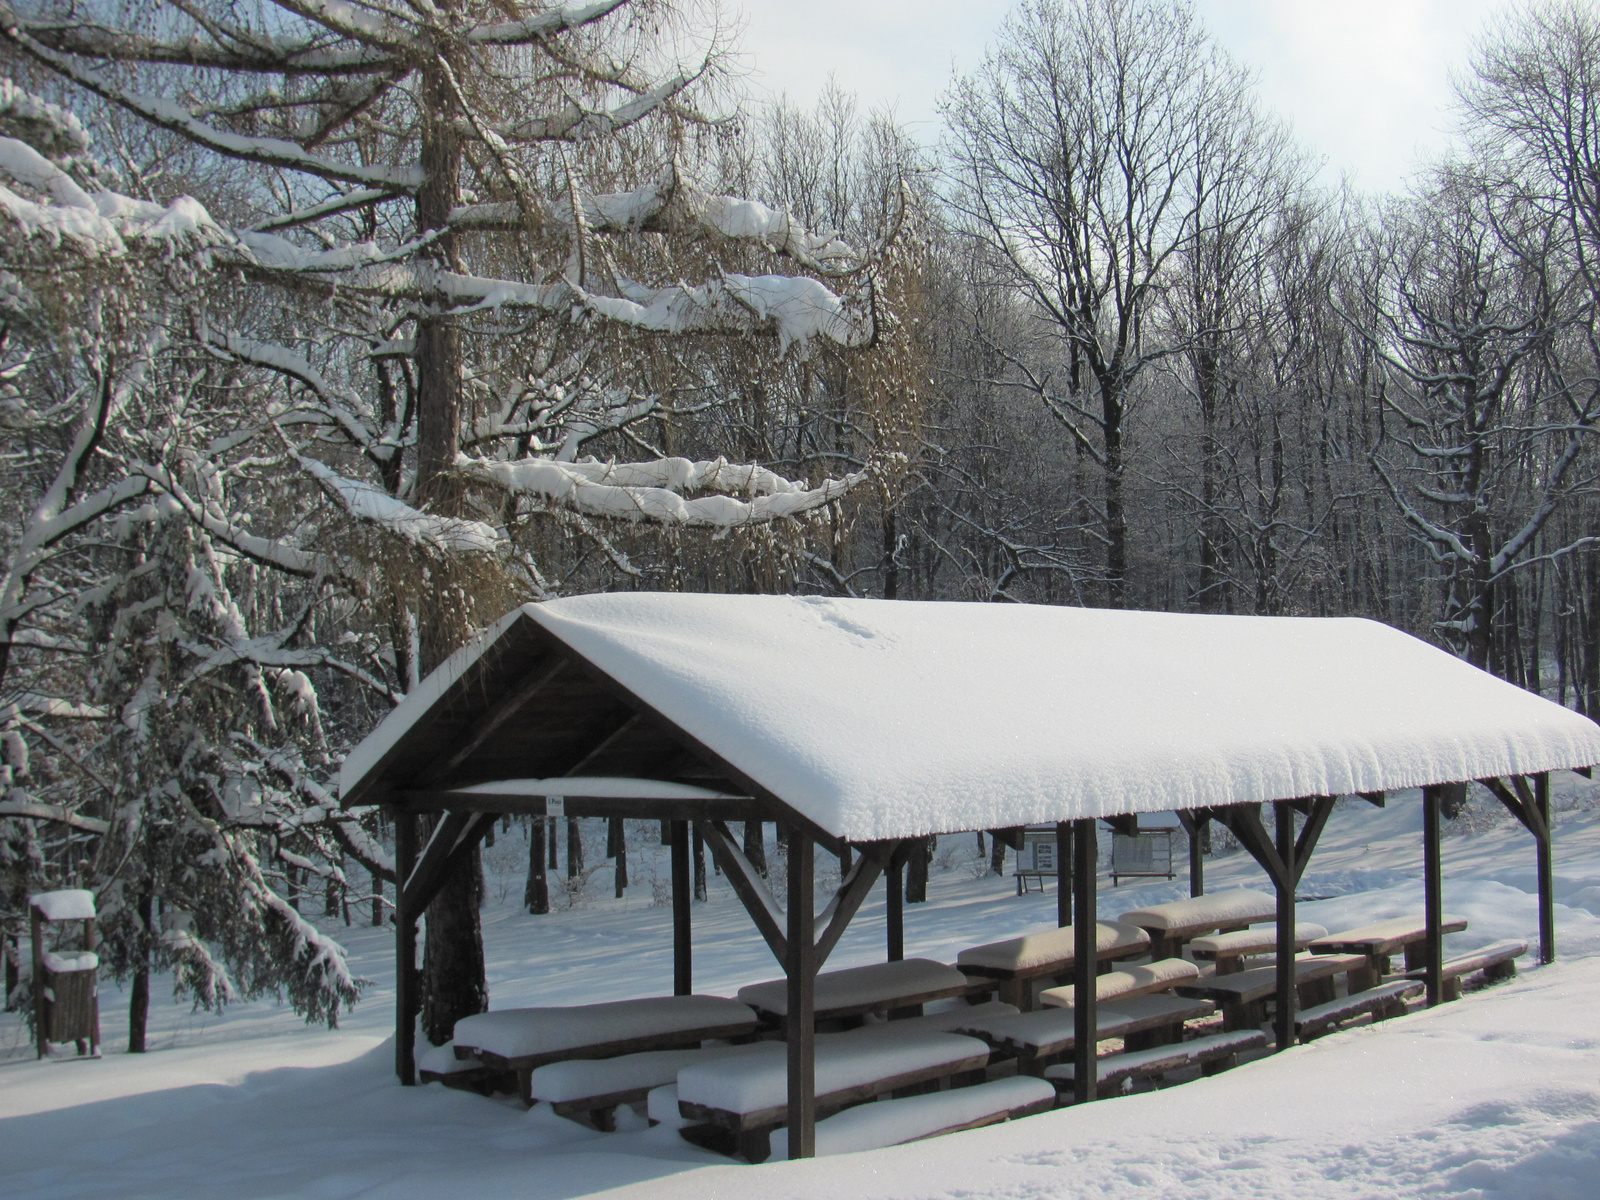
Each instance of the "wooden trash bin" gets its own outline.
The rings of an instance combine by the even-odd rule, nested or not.
[[[43,1059],[51,1043],[75,1042],[79,1054],[98,1055],[99,1039],[98,984],[98,956],[96,952],[96,914],[92,893],[80,890],[66,890],[30,896],[33,977],[37,1054]],[[46,949],[47,927],[71,922],[82,922],[81,950]]]

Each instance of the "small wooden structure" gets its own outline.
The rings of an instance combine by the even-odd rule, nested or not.
[[[98,1054],[99,1038],[98,983],[98,956],[96,952],[96,910],[92,893],[76,889],[37,894],[30,897],[30,915],[37,1056],[44,1058],[51,1043],[75,1042],[78,1054]],[[81,948],[75,951],[45,946],[51,932],[66,932],[55,927],[75,924],[81,925]]]
[[[1174,878],[1172,841],[1173,831],[1169,828],[1139,828],[1130,834],[1114,833],[1112,843],[1112,878],[1114,887],[1119,886],[1121,878]]]
[[[901,871],[928,834],[1054,824],[1058,864],[1070,864],[1071,889],[1058,888],[1058,923],[1072,928],[1073,1009],[1021,1015],[1066,1023],[1050,1050],[1072,1048],[1074,1098],[1092,1101],[1098,1084],[1096,820],[1127,826],[1138,814],[1177,810],[1192,835],[1214,820],[1231,831],[1273,880],[1278,946],[1273,978],[1279,1048],[1295,1041],[1295,890],[1338,795],[1359,795],[1379,805],[1389,789],[1424,788],[1428,1000],[1444,996],[1438,814],[1447,791],[1483,780],[1534,835],[1539,851],[1542,957],[1554,958],[1547,772],[1600,763],[1600,726],[1372,621],[1121,612],[1042,606],[900,602],[793,597],[622,593],[561,599],[516,610],[438,668],[346,759],[339,783],[344,806],[384,805],[395,822],[398,876],[396,1070],[404,1084],[415,1081],[416,923],[446,876],[503,813],[549,816],[549,797],[563,797],[566,815],[661,820],[671,846],[675,994],[690,995],[690,833],[703,838],[784,971],[787,1101],[782,1111],[790,1158],[815,1153],[816,975],[881,874],[887,879],[887,960],[902,959]],[[775,897],[741,852],[728,826],[735,821],[775,821],[787,831],[787,897]],[[813,911],[816,846],[852,861],[823,913]],[[1106,1006],[1188,1003],[1138,996]]]

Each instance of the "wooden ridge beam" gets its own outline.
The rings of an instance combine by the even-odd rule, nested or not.
[[[419,781],[422,788],[430,788],[444,779],[478,750],[566,667],[570,660],[565,654],[556,653],[553,660],[537,670],[521,685],[497,701],[479,721],[465,741],[442,761],[424,773]]]

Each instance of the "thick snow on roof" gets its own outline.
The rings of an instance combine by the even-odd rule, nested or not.
[[[30,898],[30,904],[40,910],[46,920],[57,921],[92,919],[96,918],[96,908],[93,893],[79,888],[34,894]]]
[[[1366,620],[1185,615],[1044,606],[616,592],[528,605],[529,616],[779,797],[833,833],[867,839],[1123,813],[1391,789],[1600,763],[1600,726],[1387,626]]]
[[[349,757],[340,776],[346,794],[520,615],[532,620],[771,793],[835,835],[866,839],[1416,786],[1600,763],[1600,726],[1385,625],[1358,619],[1272,618],[1133,612],[1048,606],[615,592],[559,599],[512,612],[431,675]]]

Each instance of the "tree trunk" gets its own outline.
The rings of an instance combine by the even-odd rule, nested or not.
[[[768,875],[768,865],[765,850],[764,823],[760,821],[745,821],[744,826],[743,851],[746,858],[757,872],[764,878]]]
[[[575,879],[584,870],[584,858],[579,818],[569,815],[566,819],[566,848],[567,852],[566,875],[568,879]]]
[[[530,819],[529,867],[524,896],[524,906],[530,914],[539,915],[547,914],[550,910],[546,852],[547,817],[535,816]]]
[[[427,910],[427,934],[423,954],[422,1029],[430,1042],[438,1046],[450,1040],[459,1019],[486,1011],[488,998],[479,915],[482,899],[480,850],[475,845],[459,869],[450,873]]]
[[[141,925],[140,946],[132,981],[129,1012],[129,1053],[142,1053],[146,1052],[150,985],[149,942],[153,932],[153,900],[151,892],[147,890],[139,895],[137,911]]]
[[[383,923],[383,907],[384,885],[382,878],[374,874],[371,879],[373,892],[371,914],[373,927],[380,927]]]
[[[695,899],[703,902],[708,899],[708,889],[703,837],[698,823],[693,823],[692,828],[692,854],[693,886]]]
[[[991,838],[990,875],[1003,876],[1005,872],[1006,845],[997,835]]]

